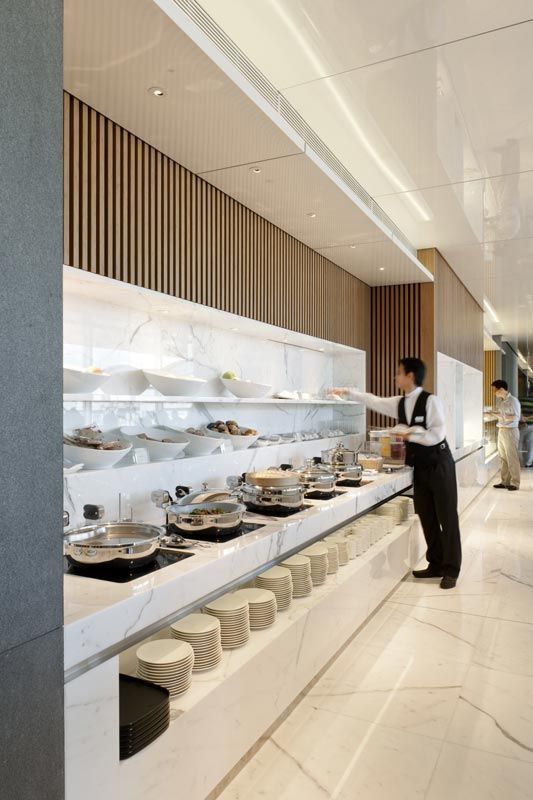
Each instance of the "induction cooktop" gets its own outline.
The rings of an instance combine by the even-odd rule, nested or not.
[[[176,550],[160,549],[158,554],[152,562],[134,570],[127,570],[106,566],[85,568],[78,566],[74,566],[64,557],[63,562],[64,566],[63,568],[64,574],[67,574],[118,583],[127,583],[151,574],[181,561],[194,555],[194,553],[184,552],[180,552]]]

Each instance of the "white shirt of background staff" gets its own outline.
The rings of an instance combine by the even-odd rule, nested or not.
[[[407,421],[412,423],[405,435],[408,440],[426,446],[433,446],[440,443],[446,438],[445,417],[443,405],[436,395],[430,395],[427,401],[426,410],[426,429],[415,423],[423,421],[418,418],[412,419],[414,408],[419,394],[423,391],[423,387],[417,387],[410,392],[405,394],[405,412]],[[354,388],[345,389],[344,396],[348,399],[361,402],[375,412],[397,419],[399,415],[399,409],[400,395],[388,398],[381,398],[370,393],[361,392]]]
[[[518,428],[521,416],[521,408],[519,400],[507,392],[506,397],[500,400],[495,411],[490,415],[498,419],[497,428]]]

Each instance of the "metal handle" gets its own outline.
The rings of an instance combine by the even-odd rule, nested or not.
[[[68,511],[64,510],[63,513],[63,527],[65,528],[69,526],[70,524],[70,516]]]
[[[83,515],[86,520],[94,521],[99,520],[103,518],[105,513],[105,507],[100,505],[87,504],[83,506]]]
[[[226,485],[230,490],[235,491],[238,487],[242,485],[244,481],[243,477],[234,475],[230,476],[226,479]]]
[[[191,487],[179,485],[175,487],[175,493],[176,499],[180,499],[186,496],[192,492]]]
[[[171,501],[171,497],[169,492],[165,490],[154,490],[151,494],[151,499],[154,504],[159,508],[163,508]]]

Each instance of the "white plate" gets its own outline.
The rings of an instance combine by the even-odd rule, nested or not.
[[[272,386],[237,379],[226,379],[221,377],[221,381],[225,387],[229,391],[235,396],[239,398],[260,398],[268,396],[272,391]]]
[[[188,643],[173,639],[161,639],[145,643],[137,649],[136,654],[139,661],[147,663],[151,665],[175,665],[194,656],[193,649]]]
[[[73,474],[82,470],[84,466],[82,462],[77,464],[72,464],[68,466],[63,465],[63,473],[64,475],[68,475]]]
[[[186,376],[177,376],[163,370],[144,370],[144,374],[146,378],[153,387],[162,394],[166,396],[192,396],[200,394],[207,381],[199,378]]]

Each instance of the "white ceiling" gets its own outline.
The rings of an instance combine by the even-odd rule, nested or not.
[[[256,104],[234,74],[232,80],[153,0],[65,0],[64,41],[64,85],[71,93],[315,249],[320,249],[333,261],[370,284],[399,283],[430,279],[418,261],[388,233],[352,193],[307,149],[304,141],[273,111]],[[164,98],[156,98],[147,89],[158,85],[165,90]],[[381,242],[373,252],[359,246],[369,242]],[[261,167],[258,175],[250,172],[252,165]],[[347,253],[339,246],[347,244]]]
[[[489,319],[492,331],[502,333],[533,356],[533,106],[530,99],[533,68],[533,2],[529,0],[394,0],[230,0],[200,0],[201,5],[284,95],[416,247],[437,246],[481,305],[486,297],[499,320]]]

